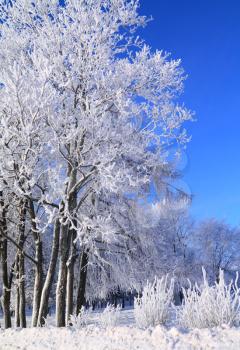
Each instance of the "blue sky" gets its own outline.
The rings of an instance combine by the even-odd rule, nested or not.
[[[153,16],[154,20],[143,30],[142,34],[150,46],[170,52],[173,58],[181,58],[183,67],[188,75],[183,99],[187,107],[195,111],[197,122],[186,125],[192,137],[187,152],[187,164],[184,170],[184,182],[194,196],[193,204],[191,210],[194,217],[200,219],[215,217],[225,220],[233,225],[240,224],[240,0],[140,0],[141,6],[140,13]]]

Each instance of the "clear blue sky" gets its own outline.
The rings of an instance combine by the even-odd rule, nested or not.
[[[141,14],[152,15],[155,19],[141,32],[151,47],[162,49],[171,53],[173,58],[181,58],[183,66],[188,75],[185,87],[184,100],[186,106],[195,111],[197,122],[188,125],[188,129],[192,136],[192,141],[188,144],[187,156],[188,160],[184,173],[184,180],[194,196],[192,211],[193,216],[199,219],[210,217],[217,217],[235,225],[240,223],[240,0],[141,0]]]

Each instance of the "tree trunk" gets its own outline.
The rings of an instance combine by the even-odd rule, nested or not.
[[[67,266],[69,247],[69,225],[63,225],[62,223],[60,233],[60,254],[59,273],[56,294],[56,323],[57,327],[63,327],[67,324],[65,322],[66,300],[66,294],[67,272]]]
[[[79,278],[79,282],[77,296],[76,315],[78,316],[80,312],[82,307],[86,304],[86,296],[85,298],[86,292],[87,270],[88,261],[89,257],[89,255],[88,257],[89,249],[85,249],[83,246],[80,259]],[[92,197],[92,203],[94,206],[95,201],[94,197]]]
[[[6,329],[11,327],[11,317],[10,304],[11,292],[9,284],[8,273],[8,261],[7,263],[8,255],[8,243],[6,238],[1,235],[1,231],[0,232],[0,254],[1,262],[3,289],[2,301],[2,305],[4,320],[4,324]],[[0,213],[1,211],[2,215],[0,218],[0,227],[3,232],[7,233],[6,213],[6,209],[4,206],[4,202],[2,198],[3,194],[1,190],[0,192]]]
[[[57,219],[55,224],[53,238],[52,248],[50,261],[47,274],[43,288],[41,298],[39,313],[38,318],[38,326],[42,326],[44,324],[44,320],[47,316],[48,312],[48,305],[51,288],[54,280],[54,278],[56,267],[59,249],[60,224],[59,220]]]
[[[80,270],[79,283],[77,297],[76,314],[77,316],[80,312],[83,305],[84,306],[86,301],[85,296],[86,288],[87,272],[88,256],[88,252],[83,250],[81,255],[80,262]]]
[[[30,199],[29,203],[29,207],[32,224],[32,232],[35,243],[35,259],[37,263],[35,266],[35,279],[34,284],[33,303],[32,324],[32,328],[37,326],[41,297],[42,291],[43,269],[43,260],[42,243],[40,234],[37,228],[35,211],[33,202]]]
[[[122,298],[122,308],[125,308],[125,295],[123,291]]]
[[[18,252],[15,259],[15,280],[16,288],[15,305],[15,327],[20,327],[20,303],[19,286],[19,257]]]
[[[39,240],[35,242],[36,249],[35,258],[36,262],[37,260],[37,264],[35,270],[34,292],[33,301],[33,306],[32,323],[32,327],[36,327],[37,325],[39,311],[41,298],[42,290],[43,269],[42,266],[43,262],[42,243],[39,238]]]
[[[17,286],[16,290],[15,303],[15,326],[16,328],[20,327],[20,300],[19,293],[19,289]]]
[[[68,323],[69,320],[71,315],[73,315],[73,297],[74,279],[74,262],[72,261],[70,261],[67,267],[67,284],[66,303],[66,322]]]
[[[20,327],[25,328],[26,328],[26,313],[25,309],[26,305],[25,298],[25,259],[23,254],[21,250],[18,250],[18,265],[19,281],[18,285],[19,289],[19,309],[20,323]],[[20,215],[19,236],[19,246],[23,249],[25,238],[25,232],[26,210],[26,203],[21,201],[20,206]]]
[[[11,291],[9,288],[8,273],[7,254],[8,250],[7,239],[3,238],[0,244],[1,261],[2,273],[3,288],[2,303],[4,322],[5,329],[10,328],[11,328],[11,318],[10,303]]]
[[[57,327],[64,327],[66,324],[66,307],[67,285],[67,281],[69,282],[68,289],[68,307],[71,307],[71,302],[72,294],[71,287],[73,275],[73,270],[71,274],[71,278],[67,279],[68,273],[68,269],[67,265],[69,260],[69,251],[71,240],[73,230],[69,230],[69,223],[61,224],[60,237],[60,256],[59,273],[57,286],[56,297],[56,323]],[[74,211],[76,208],[76,192],[70,193],[76,183],[77,169],[72,169],[70,165],[68,171],[69,177],[69,182],[67,186],[67,196],[69,212],[74,220]]]
[[[76,259],[76,246],[75,241],[77,234],[76,230],[73,228],[70,232],[70,248],[71,250],[67,266],[67,289],[66,310],[66,318],[67,324],[69,320],[71,315],[73,315],[73,307],[74,301],[73,303],[74,283],[74,270]],[[75,223],[74,222],[75,226],[77,225],[76,221]]]
[[[25,328],[26,328],[26,310],[25,287],[25,273],[24,260],[24,256],[21,252],[20,254],[19,259],[19,278],[20,276],[19,285],[19,307],[20,323],[20,327]]]
[[[12,292],[12,286],[14,275],[16,276],[16,269],[15,271],[16,267],[17,259],[17,253],[14,261],[10,269],[9,276],[9,288],[11,291]],[[16,308],[16,301],[15,303],[15,310]],[[12,293],[10,294],[12,295]],[[15,314],[15,311],[14,312]]]

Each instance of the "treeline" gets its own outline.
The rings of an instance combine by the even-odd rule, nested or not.
[[[121,222],[122,232],[115,230],[115,235],[123,234],[123,241],[109,242],[96,238],[93,246],[86,249],[78,242],[68,241],[65,283],[64,304],[60,310],[65,324],[68,324],[71,315],[78,315],[82,307],[102,307],[108,302],[115,305],[120,304],[124,307],[125,303],[133,305],[133,296],[140,292],[147,281],[168,274],[175,278],[175,301],[181,301],[181,287],[188,287],[188,278],[193,282],[201,280],[202,266],[206,268],[210,283],[218,281],[220,269],[225,271],[226,278],[232,279],[238,269],[240,256],[239,251],[239,229],[233,228],[223,222],[211,219],[201,223],[196,223],[189,217],[185,201],[174,202],[165,200],[154,205],[142,205],[137,207],[129,202],[125,213],[126,217]],[[32,326],[43,325],[47,316],[50,312],[58,314],[57,304],[58,282],[62,267],[60,257],[61,257],[60,226],[59,222],[49,228],[38,237],[41,248],[37,252],[36,245],[36,235],[32,232],[30,210],[27,204],[23,213],[19,208],[19,217],[14,216],[13,225],[13,215],[9,216],[11,208],[10,204],[4,211],[5,227],[1,220],[1,227],[5,228],[1,238],[1,277],[3,288],[0,288],[2,307],[6,327],[11,327],[11,315],[15,314],[14,326],[26,327],[26,313],[27,309],[32,315]],[[74,248],[74,258],[72,261],[71,252]],[[126,220],[132,222],[128,228]]]

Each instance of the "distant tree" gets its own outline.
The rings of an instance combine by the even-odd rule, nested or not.
[[[209,278],[213,281],[219,281],[219,273],[220,269],[224,271],[236,271],[238,268],[239,260],[240,256],[239,251],[240,242],[239,237],[239,233],[237,229],[232,227],[223,221],[220,221],[216,219],[209,219],[197,225],[193,238],[193,242],[196,253],[196,263],[199,267],[199,273],[201,271],[201,267],[204,266],[209,274]]]

